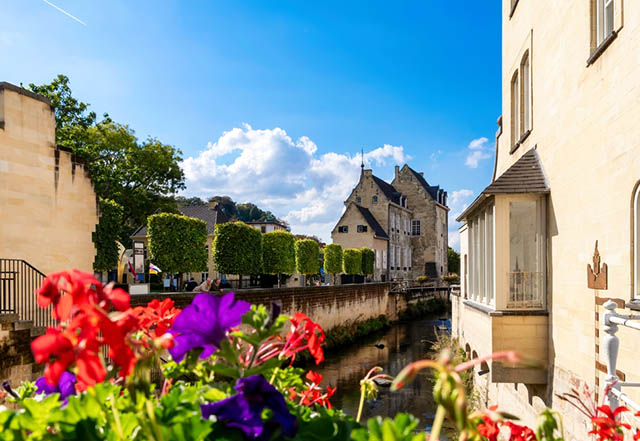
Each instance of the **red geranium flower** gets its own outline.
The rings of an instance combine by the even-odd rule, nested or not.
[[[292,324],[291,329],[285,339],[285,346],[282,352],[286,356],[292,358],[291,363],[295,360],[295,354],[307,348],[315,360],[316,364],[320,364],[324,359],[323,351],[321,346],[325,339],[325,335],[323,330],[320,325],[313,321],[303,313],[297,312],[290,320]]]
[[[508,421],[503,424],[510,428],[510,434],[509,441],[536,441],[537,439],[535,434],[531,428],[525,426],[521,426]]]
[[[177,316],[182,311],[174,306],[174,302],[168,298],[161,301],[155,299],[148,303],[146,307],[136,307],[131,311],[138,319],[141,327],[150,338],[158,338],[166,334]]]
[[[630,425],[625,423],[620,422],[618,417],[621,413],[629,411],[626,407],[622,406],[616,408],[615,411],[611,411],[611,409],[607,404],[596,408],[599,413],[592,417],[591,420],[595,427],[589,434],[595,434],[599,437],[598,441],[624,441],[624,434],[621,428],[631,429]]]
[[[311,382],[305,384],[306,388],[299,392],[294,388],[289,388],[289,399],[292,400],[299,396],[300,398],[300,404],[310,406],[315,404],[319,404],[330,409],[332,408],[329,398],[334,394],[337,388],[328,387],[325,393],[319,385],[323,381],[323,377],[321,374],[310,371],[304,377]]]
[[[498,423],[493,420],[487,416],[482,416],[483,423],[478,424],[477,429],[479,434],[487,438],[488,441],[497,441],[500,430]]]

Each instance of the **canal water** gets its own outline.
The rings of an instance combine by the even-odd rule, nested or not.
[[[365,338],[360,343],[333,354],[325,353],[326,361],[315,369],[324,376],[323,385],[337,386],[337,391],[331,399],[332,405],[356,418],[360,397],[359,382],[373,366],[381,366],[385,373],[395,376],[410,362],[431,357],[430,348],[436,337],[436,327],[445,323],[436,317],[392,325],[387,332]],[[379,394],[376,400],[365,401],[361,422],[373,416],[392,417],[401,412],[410,413],[420,419],[420,430],[431,428],[436,409],[432,397],[431,371],[423,369],[413,382],[396,392],[391,392],[388,387],[378,387]]]

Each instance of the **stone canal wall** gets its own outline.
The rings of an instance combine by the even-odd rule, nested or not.
[[[406,308],[406,302],[403,295],[390,293],[390,283],[370,283],[349,285],[310,287],[278,288],[266,289],[244,289],[236,292],[236,297],[254,304],[262,304],[268,307],[274,302],[280,302],[282,306],[282,313],[290,315],[296,312],[303,312],[327,330],[339,325],[343,325],[348,321],[360,321],[386,314],[389,320],[396,320],[399,313]],[[131,295],[132,306],[144,305],[155,298],[162,299],[168,297],[173,299],[177,307],[183,308],[189,304],[194,297],[194,293],[174,293],[162,294],[157,293],[146,295]]]
[[[8,380],[14,387],[18,386],[22,381],[32,381],[42,375],[44,365],[35,363],[31,350],[31,341],[36,336],[42,334],[43,330],[34,328],[32,322],[19,321],[17,314],[0,314],[0,381]]]

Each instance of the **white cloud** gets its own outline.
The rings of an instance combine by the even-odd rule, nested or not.
[[[318,155],[316,143],[304,135],[295,141],[281,128],[258,130],[245,123],[242,128],[235,128],[222,134],[217,141],[209,143],[205,149],[196,156],[186,158],[183,163],[187,187],[186,193],[204,198],[216,195],[228,195],[238,202],[252,202],[264,209],[270,210],[290,223],[293,233],[314,234],[330,242],[330,232],[344,209],[343,202],[359,179],[361,159],[360,153],[352,154],[331,152]],[[375,166],[378,170],[408,161],[410,157],[405,154],[402,146],[384,145],[364,153],[364,162],[367,167]]]
[[[488,139],[485,137],[481,137],[473,140],[469,143],[468,148],[470,151],[466,158],[465,165],[471,168],[477,168],[482,160],[491,158],[492,156],[490,152],[491,148],[488,144]]]
[[[449,229],[448,234],[449,242],[449,246],[459,251],[460,249],[460,239],[458,229],[462,224],[456,221],[456,219],[469,205],[473,201],[474,192],[469,189],[460,189],[452,192],[449,201]]]

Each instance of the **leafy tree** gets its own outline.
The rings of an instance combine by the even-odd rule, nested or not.
[[[343,257],[342,246],[338,244],[328,244],[324,249],[324,266],[325,272],[334,276],[334,285],[335,283],[335,275],[342,272],[343,261]]]
[[[295,246],[296,268],[300,274],[307,275],[313,275],[318,274],[320,269],[319,258],[319,246],[315,241],[308,239],[304,239],[295,241]]]
[[[180,273],[202,271],[207,271],[208,256],[206,251],[207,229],[206,222],[199,219],[187,217],[187,216],[168,213],[160,213],[148,217],[148,241],[151,261],[164,272],[173,273]]]
[[[448,247],[448,271],[452,273],[459,274],[460,274],[460,254],[450,247]]]
[[[248,275],[255,275],[261,273],[262,269],[262,234],[256,229],[249,226],[242,222],[228,222],[221,224],[217,224],[213,244],[213,259],[217,269],[220,273],[227,274]]]
[[[119,258],[119,250],[116,241],[119,239],[123,215],[123,210],[121,206],[112,200],[99,198],[99,204],[100,218],[92,237],[96,246],[97,252],[94,261],[93,266],[96,271],[108,271],[114,269],[117,265]]]
[[[221,210],[226,215],[228,219],[237,219],[236,214],[236,205],[232,198],[228,196],[216,196],[209,198],[208,203],[214,202],[217,203]]]
[[[295,270],[295,240],[292,234],[285,231],[279,230],[262,235],[263,253],[263,272],[266,274],[292,274]]]
[[[321,239],[314,235],[296,234],[295,236],[296,240],[310,239],[316,242],[320,248],[322,248],[326,245]]]
[[[116,123],[106,114],[98,123],[95,113],[88,111],[89,104],[78,101],[72,94],[68,77],[60,75],[49,84],[38,86],[34,84],[28,85],[31,90],[50,99],[55,109],[56,129],[56,143],[71,148],[76,156],[83,159],[93,182],[96,193],[99,197],[111,199],[123,207],[123,227],[121,231],[121,241],[128,245],[130,234],[141,225],[145,224],[148,216],[159,211],[176,211],[176,203],[171,195],[184,188],[184,174],[179,165],[182,159],[180,151],[153,138],[140,141],[129,126]]]
[[[343,270],[345,274],[350,275],[355,275],[362,274],[362,251],[358,249],[345,249],[343,252]]]
[[[175,200],[178,206],[204,206],[208,204],[205,201],[198,197],[192,197],[188,198],[183,196],[176,196]]]
[[[365,247],[361,249],[362,270],[362,274],[367,275],[372,275],[374,272],[375,256],[375,252],[371,249]]]

